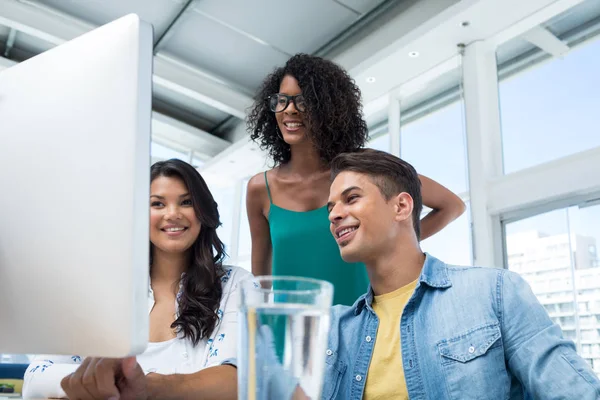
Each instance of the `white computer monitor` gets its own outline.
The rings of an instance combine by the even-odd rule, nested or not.
[[[83,356],[121,357],[144,352],[148,337],[149,201],[152,56],[152,27],[134,15],[128,15],[17,65],[0,72],[0,353],[76,354]]]

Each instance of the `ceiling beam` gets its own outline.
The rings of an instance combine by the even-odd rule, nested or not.
[[[164,86],[194,100],[201,102],[219,110],[239,118],[245,118],[245,109],[252,104],[252,98],[246,93],[242,93],[227,82],[199,69],[181,62],[172,57],[159,54],[155,59],[154,84]],[[95,26],[69,15],[36,3],[13,0],[2,0],[2,12],[0,16],[0,24],[41,39],[55,45],[59,45],[92,30]]]
[[[547,29],[541,26],[537,26],[522,35],[522,38],[554,57],[560,57],[569,51],[569,46],[558,38]]]
[[[4,57],[10,58],[10,53],[14,45],[16,38],[17,31],[15,29],[11,28],[10,28],[8,37],[6,41],[6,46],[4,52]]]
[[[156,142],[178,150],[185,151],[193,150],[201,158],[205,160],[222,152],[230,146],[231,142],[223,139],[162,114],[153,111],[152,116],[152,140]],[[0,56],[0,71],[11,67],[19,63],[8,59]]]
[[[167,27],[158,38],[155,38],[154,47],[154,54],[157,54],[165,44],[170,36],[171,36],[173,32],[173,27],[180,22],[182,17],[188,10],[192,4],[196,0],[188,0],[178,12],[176,16],[172,19]]]
[[[30,4],[15,0],[3,0],[2,5],[2,13],[0,13],[0,24],[5,25],[16,30],[38,38],[54,45],[59,45],[65,42],[81,35],[95,28],[94,26],[75,18],[59,12],[50,12],[42,6],[35,4]]]
[[[205,104],[226,113],[241,119],[246,118],[246,110],[253,102],[252,97],[233,88],[223,81],[220,81],[172,57],[160,53],[154,57],[154,75],[153,80],[154,84],[175,92],[180,95]]]
[[[487,39],[497,46],[502,44],[531,30],[533,26],[539,25],[581,3],[584,0],[557,0],[553,1],[543,0],[522,2],[523,6],[533,10],[525,17],[521,19],[506,29],[501,31],[496,35]]]
[[[160,113],[152,112],[152,140],[156,142],[176,149],[186,150],[191,150],[197,153],[203,154],[209,157],[213,157],[222,152],[230,146],[231,142],[222,139],[218,137]]]

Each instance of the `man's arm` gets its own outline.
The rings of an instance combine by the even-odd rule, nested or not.
[[[528,394],[535,398],[569,398],[581,400],[600,398],[600,381],[587,362],[577,354],[573,342],[565,339],[559,327],[551,321],[546,311],[536,298],[528,284],[517,274],[507,271],[500,275],[499,307],[505,356],[511,371],[523,385]]]
[[[237,371],[235,367],[231,365],[223,365],[214,367],[207,368],[192,374],[183,374],[167,375],[151,374],[147,375],[147,383],[149,399],[165,400],[178,399],[183,400],[187,399],[220,400],[225,400],[229,399],[234,400],[237,398]]]

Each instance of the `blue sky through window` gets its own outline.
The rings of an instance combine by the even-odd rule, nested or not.
[[[499,86],[500,94],[500,108],[502,121],[504,168],[506,173],[513,172],[585,150],[600,146],[600,39],[596,39],[572,50],[561,59],[554,59],[501,82]]]

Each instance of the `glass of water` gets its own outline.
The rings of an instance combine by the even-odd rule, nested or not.
[[[241,282],[238,359],[238,399],[247,400],[255,400],[320,399],[323,381],[333,293],[333,285],[329,282],[307,278],[262,276]]]

